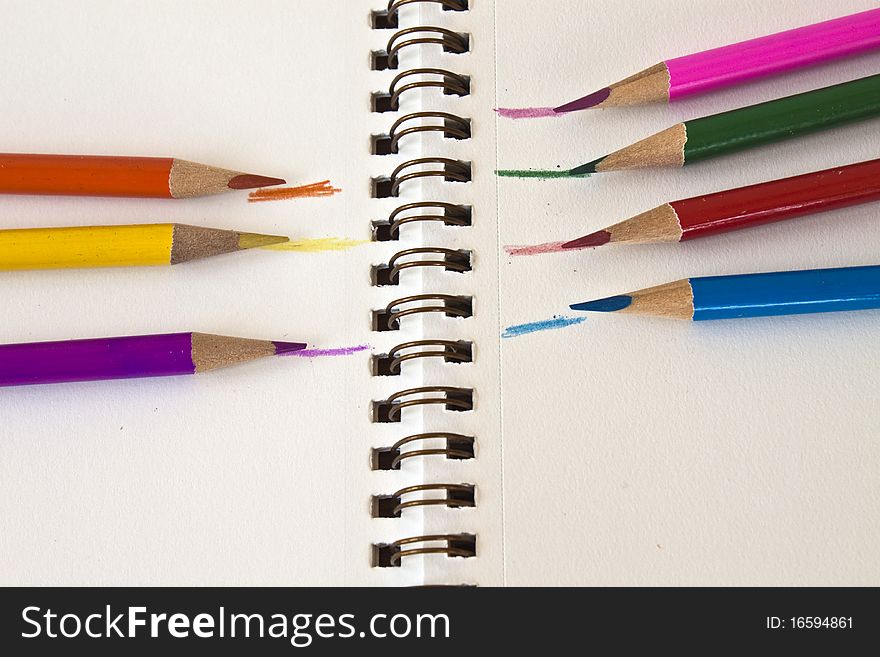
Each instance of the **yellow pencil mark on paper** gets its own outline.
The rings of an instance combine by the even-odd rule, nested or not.
[[[291,238],[289,242],[262,247],[267,250],[280,251],[311,252],[342,251],[368,243],[370,240],[356,240],[347,238],[331,237],[324,238],[304,239]]]

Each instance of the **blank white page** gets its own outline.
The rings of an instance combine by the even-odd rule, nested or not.
[[[880,473],[877,312],[870,312],[695,323],[616,315],[592,315],[575,327],[502,340],[504,531],[505,574],[508,585],[852,585],[880,583],[877,480]],[[497,106],[559,105],[668,58],[872,8],[870,0],[780,0],[776,2],[696,0],[507,0],[496,5],[495,25],[480,25],[483,35],[496,30]],[[520,258],[501,257],[501,327],[567,314],[569,304],[693,276],[870,264],[879,262],[880,228],[876,203],[676,246],[633,246]],[[603,174],[588,179],[544,181],[505,179],[498,180],[499,246],[572,239],[668,201],[878,157],[878,120],[874,120],[680,169]],[[583,112],[561,118],[526,121],[498,120],[497,164],[498,168],[573,168],[678,122],[877,73],[880,56],[876,53],[666,106]]]

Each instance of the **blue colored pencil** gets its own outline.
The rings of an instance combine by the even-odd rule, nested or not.
[[[880,308],[880,266],[855,267],[689,278],[623,295],[619,295],[571,305],[572,310],[602,312],[618,312],[649,315],[698,321],[705,320],[860,310]]]

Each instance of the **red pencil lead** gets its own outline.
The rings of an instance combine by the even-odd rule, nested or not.
[[[601,230],[562,244],[562,249],[581,249],[601,246],[610,242],[611,238],[611,233],[606,230]]]

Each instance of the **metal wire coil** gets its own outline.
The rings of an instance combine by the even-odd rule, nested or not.
[[[445,28],[434,26],[416,26],[399,30],[390,38],[382,55],[385,60],[388,69],[398,69],[398,56],[402,50],[413,46],[432,45],[439,45],[443,47],[444,51],[457,54],[462,54],[469,51],[469,36]],[[412,35],[434,35],[432,36],[418,36],[414,38],[405,39],[403,38]]]
[[[402,501],[394,507],[392,514],[396,515],[406,509],[424,506],[444,506],[451,508],[473,507],[477,505],[474,500],[452,498],[448,496],[441,498],[430,498]],[[439,483],[437,484],[424,484],[405,487],[393,493],[390,497],[397,499],[413,493],[439,490],[469,494],[473,493],[475,487],[465,484],[453,484]]]
[[[399,239],[400,229],[405,225],[420,222],[440,222],[450,226],[469,226],[471,222],[471,213],[470,208],[456,204],[438,201],[422,201],[420,202],[408,203],[397,207],[384,222],[374,222],[374,239],[379,239],[379,231],[387,228],[387,239],[394,240]],[[442,214],[431,213],[427,214],[404,214],[412,211],[431,208],[435,211],[442,210]]]
[[[451,11],[466,11],[468,8],[467,0],[389,0],[386,13],[388,17],[392,17],[396,15],[401,8],[407,5],[423,2],[427,2],[441,4],[445,8]]]
[[[458,296],[446,294],[423,294],[402,297],[389,303],[385,309],[387,328],[393,331],[399,320],[404,317],[426,313],[443,313],[447,316],[465,318],[470,317],[472,313],[467,309],[457,306],[462,298]],[[410,308],[396,309],[397,306],[401,306],[422,301],[442,301],[443,305],[418,306]]]
[[[469,547],[459,547],[455,544],[461,544],[472,536],[464,534],[441,534],[437,535],[427,535],[404,538],[394,542],[389,547],[394,551],[389,561],[392,566],[399,565],[404,557],[419,555],[436,554],[441,554],[451,557],[457,557],[468,558],[476,556],[476,550]],[[438,547],[429,547],[402,549],[404,546],[419,543],[428,543],[431,542],[445,542],[446,546]]]
[[[450,458],[469,459],[473,457],[473,452],[444,448],[424,449],[401,452],[391,463],[391,469],[395,469],[404,459],[423,456],[442,455]],[[474,438],[460,434],[447,432],[428,432],[408,436],[398,441],[391,447],[391,451],[398,451],[404,446],[418,441],[441,438],[445,438],[449,441],[474,443]]]
[[[472,389],[450,386],[424,386],[416,388],[406,389],[395,393],[382,402],[389,406],[388,415],[389,420],[394,421],[400,418],[403,409],[420,406],[437,405],[442,405],[447,408],[462,411],[469,411],[474,409],[473,402],[455,398],[449,395],[468,395],[472,393]],[[429,396],[410,399],[403,399],[414,395],[429,395],[433,393],[441,393],[441,396]]]
[[[445,137],[462,140],[471,138],[470,122],[454,114],[443,112],[424,111],[411,113],[400,118],[392,125],[388,135],[390,152],[394,154],[399,153],[399,143],[402,138],[412,134],[431,132],[441,132]],[[416,119],[430,119],[440,119],[444,122],[440,125],[434,124],[423,124],[415,125],[401,129],[403,125]]]
[[[447,361],[471,362],[471,354],[459,351],[464,345],[461,341],[443,340],[417,340],[399,344],[389,350],[387,357],[391,359],[389,365],[389,370],[399,372],[402,364],[407,361],[422,358],[443,358]],[[434,350],[420,351],[406,354],[400,353],[406,350],[424,346],[435,347],[443,347],[442,350]],[[469,348],[470,343],[466,343]]]

